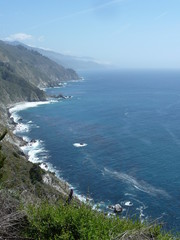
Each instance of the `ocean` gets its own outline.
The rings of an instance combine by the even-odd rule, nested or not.
[[[52,100],[47,104],[28,103],[15,107],[12,114],[16,121],[20,121],[14,133],[27,140],[36,139],[37,141],[30,145],[22,147],[33,162],[40,162],[42,167],[53,171],[60,177],[68,182],[80,199],[90,198],[92,203],[101,210],[109,212],[108,206],[118,203],[122,205],[123,209],[121,217],[135,217],[143,221],[156,221],[163,222],[165,229],[169,230],[180,231],[180,75],[180,71],[142,70],[111,70],[105,71],[83,72],[78,73],[85,79],[78,81],[65,82],[61,87],[45,89],[49,95],[60,94],[72,97],[58,101]]]

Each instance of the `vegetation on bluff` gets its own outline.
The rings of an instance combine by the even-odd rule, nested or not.
[[[95,210],[92,210],[90,206],[83,204],[72,203],[68,205],[61,201],[54,205],[45,202],[35,206],[31,205],[26,209],[27,213],[27,223],[24,229],[24,236],[34,239],[45,240],[50,239],[55,240],[59,239],[70,240],[68,239],[77,240],[101,240],[136,239],[142,240],[147,239],[159,239],[163,240],[174,239],[171,234],[163,234],[160,229],[160,225],[154,225],[142,224],[139,220],[125,219],[121,219],[117,216],[109,217],[103,213]]]
[[[22,224],[23,224],[26,217],[25,211],[20,210],[20,206],[25,206],[30,203],[36,204],[44,200],[51,202],[56,202],[58,198],[65,200],[67,193],[67,187],[64,183],[59,181],[54,175],[41,169],[39,166],[32,163],[28,161],[26,157],[15,144],[10,143],[11,131],[9,130],[7,131],[0,123],[0,191],[0,239],[13,238],[20,239],[19,237]],[[44,182],[43,179],[47,174],[52,185]]]

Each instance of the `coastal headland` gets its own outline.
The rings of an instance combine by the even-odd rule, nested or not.
[[[69,184],[56,176],[55,172],[50,171],[47,164],[36,162],[30,153],[40,142],[36,139],[26,139],[16,135],[17,131],[25,131],[27,126],[23,125],[22,120],[18,117],[17,112],[28,107],[34,107],[40,104],[49,104],[50,102],[46,93],[42,88],[53,87],[58,87],[64,82],[71,80],[78,80],[79,77],[75,71],[71,69],[66,69],[38,53],[21,46],[12,46],[4,42],[0,41],[0,141],[0,227],[0,238],[3,239],[175,239],[169,234],[161,233],[159,225],[142,223],[136,219],[121,219],[115,216],[106,216],[103,212],[93,211],[89,204],[85,205],[78,200],[74,195]],[[86,147],[87,143],[75,143],[75,147]],[[60,94],[57,98],[67,99]],[[116,211],[121,207],[117,206]],[[131,206],[131,201],[127,203]]]
[[[55,202],[62,198],[64,202],[69,194],[70,188],[69,184],[62,180],[56,177],[54,172],[49,171],[46,165],[41,165],[38,163],[31,162],[31,157],[24,153],[23,148],[28,147],[26,146],[33,148],[38,142],[32,139],[26,140],[16,135],[17,128],[20,130],[23,126],[20,119],[15,118],[17,111],[23,108],[32,107],[42,104],[49,104],[48,97],[43,89],[41,88],[58,86],[64,82],[71,80],[76,80],[80,78],[75,71],[71,69],[66,69],[38,53],[27,49],[21,46],[12,46],[2,41],[0,41],[0,120],[0,135],[7,131],[4,137],[0,143],[0,198],[2,203],[1,206],[2,218],[6,213],[5,208],[10,210],[12,207],[15,212],[21,203],[27,204],[40,202],[44,199],[50,202]],[[0,231],[0,236],[7,233],[8,229],[4,229],[4,233]]]

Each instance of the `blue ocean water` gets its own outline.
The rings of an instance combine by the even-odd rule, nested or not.
[[[119,203],[124,207],[123,216],[136,216],[143,220],[153,221],[155,218],[164,223],[166,229],[180,230],[180,72],[176,71],[114,71],[80,72],[85,80],[77,82],[70,82],[62,88],[47,89],[48,94],[56,94],[60,93],[74,97],[49,104],[23,110],[19,114],[23,119],[23,123],[29,123],[30,131],[22,134],[34,139],[40,139],[43,147],[46,151],[36,151],[36,157],[52,164],[62,178],[72,184],[78,194],[91,197],[95,203],[105,210],[108,205]],[[82,148],[80,143],[88,144]],[[129,201],[134,205],[127,206]]]

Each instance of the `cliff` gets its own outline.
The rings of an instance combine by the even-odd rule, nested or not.
[[[5,104],[5,105],[16,102],[25,101],[33,101],[46,100],[46,95],[45,93],[30,82],[26,81],[23,77],[19,76],[11,66],[9,63],[6,63],[0,62],[0,93],[1,91],[0,98],[0,102]]]
[[[51,60],[48,58],[43,56],[39,53],[33,50],[29,50],[21,45],[13,46],[6,43],[0,40],[0,61],[4,63],[8,63],[13,69],[16,74],[20,77],[24,79],[28,82],[40,88],[44,87],[57,86],[60,82],[70,80],[75,80],[79,78],[76,72],[71,69],[67,69]]]
[[[15,216],[19,216],[21,222],[22,222],[23,214],[18,215],[17,212],[20,204],[26,205],[30,203],[41,202],[43,199],[49,202],[54,202],[60,199],[65,200],[68,195],[69,188],[68,184],[56,178],[54,174],[40,168],[39,165],[31,163],[18,146],[26,144],[22,139],[14,135],[12,131],[14,127],[8,117],[7,107],[18,102],[29,101],[45,101],[47,97],[45,92],[39,88],[46,87],[57,86],[62,82],[70,80],[75,80],[79,78],[75,71],[71,69],[66,69],[38,53],[20,46],[12,46],[0,41],[0,213],[0,238],[4,239],[12,234],[16,233],[11,228],[11,222],[18,222],[18,219],[10,219]]]
[[[13,46],[6,43],[0,40],[0,122],[2,123],[7,116],[5,109],[6,109],[7,105],[19,102],[26,101],[42,101],[46,100],[46,93],[39,88],[58,86],[62,82],[70,80],[75,80],[79,79],[78,75],[74,70],[70,69],[66,69],[60,65],[47,58],[43,56],[39,53],[33,50],[29,50],[21,45]]]

